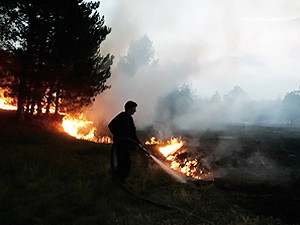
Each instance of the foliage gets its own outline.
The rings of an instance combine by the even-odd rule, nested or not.
[[[166,94],[158,100],[155,118],[154,122],[157,122],[157,126],[162,126],[158,129],[163,130],[166,125],[173,128],[179,129],[193,129],[197,130],[202,129],[215,129],[230,125],[243,124],[271,125],[278,124],[283,124],[298,125],[300,121],[300,90],[295,90],[287,93],[283,100],[279,98],[272,100],[251,100],[243,90],[239,86],[235,86],[228,94],[222,96],[217,92],[212,95],[212,97],[201,97],[193,94],[193,92],[189,86],[185,85]]]
[[[292,123],[294,123],[298,121],[299,123],[300,115],[300,90],[296,90],[286,94],[285,98],[283,100],[283,109],[282,109],[285,115],[285,118]]]
[[[172,91],[166,96],[159,101],[157,109],[159,115],[160,114],[163,122],[165,120],[170,121],[174,120],[177,116],[179,116],[183,115],[188,112],[188,111],[193,105],[194,101],[194,97],[191,90],[189,86],[185,85],[184,85],[180,88]]]
[[[0,24],[3,33],[0,43],[1,50],[12,55],[16,61],[20,62],[20,70],[10,72],[15,76],[19,83],[18,90],[18,109],[20,113],[25,109],[30,113],[34,113],[34,107],[37,107],[37,113],[41,113],[43,107],[47,114],[52,106],[56,106],[56,112],[61,111],[78,110],[82,107],[91,103],[96,95],[108,88],[105,84],[106,80],[110,77],[110,68],[113,57],[108,54],[103,57],[100,52],[100,45],[105,39],[110,32],[110,28],[104,25],[104,18],[100,16],[97,10],[99,6],[99,2],[89,2],[73,0],[67,0],[62,2],[57,0],[47,0],[43,1],[29,0],[24,1],[18,0],[4,1],[0,6],[1,13]]]
[[[136,41],[131,43],[130,47],[129,47],[127,55],[124,56],[120,58],[118,64],[118,68],[120,71],[125,73],[125,75],[131,76],[135,75],[139,67],[157,63],[157,61],[153,60],[154,56],[154,48],[152,44],[152,41],[148,38],[149,37],[145,35]]]

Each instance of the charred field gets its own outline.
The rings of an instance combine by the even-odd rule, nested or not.
[[[299,163],[300,131],[297,127],[243,126],[231,126],[221,130],[192,133],[179,132],[178,134],[192,143],[193,151],[197,153],[201,160],[212,173],[212,179],[204,181],[191,179],[185,184],[177,183],[154,163],[138,153],[133,154],[131,175],[126,185],[136,196],[130,195],[112,181],[110,171],[110,145],[100,144],[77,140],[52,128],[47,128],[46,123],[29,121],[15,123],[12,113],[0,112],[0,169],[0,223],[6,225],[41,224],[83,224],[131,224],[166,224],[239,224],[244,225],[271,224],[300,224],[300,217],[298,213],[300,206],[299,175]],[[150,199],[171,207],[153,204],[142,199]],[[143,131],[141,134],[146,140],[148,133]]]

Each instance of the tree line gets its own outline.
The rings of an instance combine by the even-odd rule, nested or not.
[[[94,101],[95,96],[107,89],[106,81],[111,75],[110,70],[113,60],[113,56],[109,54],[103,56],[100,51],[100,46],[112,29],[104,25],[104,17],[99,15],[100,2],[77,0],[2,0],[0,6],[0,87],[9,87],[12,91],[10,95],[17,98],[17,114],[20,119],[25,115],[58,113],[63,112],[74,112],[79,111]]]
[[[201,97],[194,94],[190,86],[186,85],[173,90],[159,100],[156,109],[156,113],[154,121],[161,131],[168,127],[171,129],[194,129],[196,130],[200,128],[204,129],[219,128],[233,124],[266,125],[295,125],[299,126],[300,122],[300,89],[294,90],[286,93],[284,97],[271,100],[252,100],[248,97],[246,92],[239,86],[235,86],[229,93],[222,96],[217,92],[210,97]]]

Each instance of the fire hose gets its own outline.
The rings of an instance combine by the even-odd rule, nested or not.
[[[115,146],[116,145],[112,144],[111,149],[110,160],[112,177],[116,182],[124,191],[128,193],[135,198],[139,199],[141,200],[152,204],[163,208],[174,210],[182,212],[186,214],[194,217],[201,220],[206,223],[214,225],[214,223],[213,222],[203,218],[191,212],[189,212],[181,208],[152,200],[139,195],[131,191],[121,182],[116,178],[115,173],[114,157],[115,151]],[[147,151],[143,145],[136,141],[132,139],[127,139],[125,140],[130,141],[138,146],[138,147],[146,156],[150,158],[151,154]]]

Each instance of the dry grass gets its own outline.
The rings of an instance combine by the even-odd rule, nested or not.
[[[237,201],[233,201],[234,191],[229,196],[227,191],[221,189],[213,183],[195,183],[181,184],[174,181],[152,162],[150,162],[141,155],[134,154],[133,158],[134,163],[128,185],[130,189],[139,195],[173,207],[174,205],[175,209],[161,207],[131,196],[111,181],[109,159],[110,145],[96,144],[75,140],[69,137],[44,128],[38,125],[18,124],[9,121],[1,121],[0,141],[1,139],[0,160],[0,224],[7,225],[21,225],[25,224],[38,225],[91,225],[96,224],[107,225],[154,225],[175,225],[210,224],[259,225],[266,224],[271,225],[284,224],[278,220],[268,216],[258,215],[236,204]],[[236,199],[243,196],[236,195]]]

